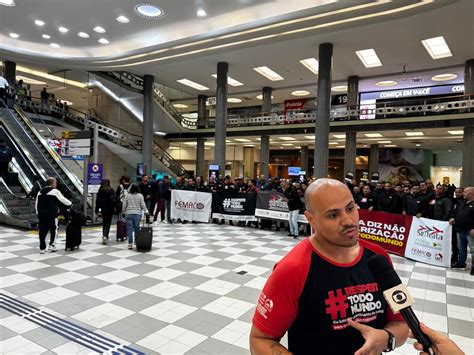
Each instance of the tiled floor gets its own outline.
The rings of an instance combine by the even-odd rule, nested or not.
[[[113,241],[107,246],[100,244],[100,229],[85,230],[80,251],[64,252],[64,232],[61,232],[57,253],[39,254],[36,234],[0,227],[1,292],[0,303],[0,354],[81,354],[102,352],[106,353],[155,354],[248,354],[248,337],[253,310],[259,293],[274,264],[294,246],[295,242],[284,234],[234,226],[224,226],[200,224],[164,225],[155,226],[153,251],[144,254],[126,250],[126,244]],[[415,309],[419,318],[432,327],[449,335],[469,354],[474,354],[474,278],[465,271],[446,270],[393,256],[395,268],[416,299]],[[409,343],[397,350],[396,354],[416,354]]]

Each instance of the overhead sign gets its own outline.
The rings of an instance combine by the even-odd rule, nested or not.
[[[103,164],[89,163],[87,169],[87,179],[88,193],[98,193],[103,177]]]
[[[94,133],[90,130],[86,130],[82,131],[66,131],[62,132],[62,138],[65,139],[85,139],[89,138],[89,139],[93,137],[92,134]]]
[[[378,100],[385,100],[402,98],[417,97],[440,95],[464,94],[464,84],[453,84],[451,85],[443,85],[428,87],[410,88],[398,90],[392,90],[376,92],[361,93],[361,101],[373,99]]]

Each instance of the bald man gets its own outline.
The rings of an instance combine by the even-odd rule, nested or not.
[[[338,181],[330,179],[318,179],[309,186],[305,193],[305,198],[307,210],[305,214],[314,231],[313,235],[299,243],[276,265],[261,293],[254,316],[250,339],[251,354],[287,354],[291,353],[304,354],[379,354],[385,351],[392,351],[395,347],[404,344],[408,335],[408,328],[400,314],[396,315],[389,309],[377,284],[369,271],[367,262],[370,257],[380,253],[390,260],[387,253],[381,248],[358,238],[358,229],[359,217],[353,197],[346,185]],[[281,338],[288,331],[288,350],[279,343]]]

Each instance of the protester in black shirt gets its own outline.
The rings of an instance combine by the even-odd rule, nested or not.
[[[146,176],[146,175],[142,177],[142,181],[139,185],[139,190],[142,195],[143,195],[148,211],[151,211],[150,207],[151,207],[152,196],[151,185],[148,176]]]
[[[7,177],[9,170],[8,171],[9,164],[13,157],[13,156],[10,149],[2,138],[0,138],[0,176],[7,180]]]
[[[357,204],[358,205],[360,209],[365,209],[369,211],[369,212],[373,210],[375,202],[372,194],[370,185],[368,185],[368,184],[363,187],[361,196],[360,194],[357,201],[355,198],[356,205]]]
[[[150,192],[151,197],[150,198],[150,205],[148,211],[149,209],[150,216],[154,216],[154,213],[157,202],[158,188],[157,174],[152,174],[152,178],[149,182]]]
[[[372,193],[374,201],[374,209],[378,210],[378,201],[379,197],[384,191],[383,185],[381,182],[377,182],[374,189],[373,189]]]
[[[452,266],[454,268],[465,269],[466,267],[467,252],[468,244],[470,245],[472,260],[474,260],[474,187],[466,187],[464,190],[465,201],[459,201],[454,212],[454,219],[450,221],[456,229],[459,253],[459,261]],[[471,265],[470,275],[474,275],[474,265]]]
[[[295,187],[291,185],[289,181],[285,180],[282,185],[283,192],[288,201],[289,215],[289,227],[290,231],[288,235],[294,238],[298,238],[299,234],[298,227],[298,222],[299,211],[301,207],[301,201]]]
[[[403,207],[401,199],[399,194],[394,190],[389,182],[384,182],[384,191],[380,195],[377,202],[377,210],[385,212],[398,214],[402,213]]]
[[[419,185],[413,185],[411,190],[410,193],[404,193],[403,198],[403,214],[405,215],[416,216],[418,212],[418,207],[419,203],[417,199],[418,194],[419,196],[420,190]]]
[[[452,201],[449,197],[445,196],[444,186],[438,185],[435,190],[435,197],[429,203],[427,211],[427,218],[442,221],[448,221],[452,214]]]
[[[422,216],[426,217],[429,204],[434,198],[435,197],[435,193],[429,189],[427,184],[425,184],[427,183],[423,181],[419,183],[420,191],[420,192],[416,197],[417,203],[418,201],[418,206],[417,217],[422,217]]]
[[[450,223],[453,224],[454,220],[455,212],[457,208],[457,206],[460,202],[464,202],[464,189],[461,187],[457,187],[459,188],[455,188],[453,192],[454,196],[452,200],[453,202],[453,218],[450,219]],[[458,245],[456,228],[454,226],[452,229],[452,240],[451,238],[452,244],[452,252],[451,263],[455,265],[458,261],[459,257],[459,252]]]
[[[350,189],[352,192],[354,199],[356,202],[357,203],[358,199],[359,201],[362,195],[361,188],[359,186],[355,185],[354,184],[352,190]]]

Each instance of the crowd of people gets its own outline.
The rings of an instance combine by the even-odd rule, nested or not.
[[[239,177],[233,179],[229,176],[210,177],[208,181],[202,177],[190,178],[178,177],[173,182],[167,175],[160,179],[154,174],[151,178],[144,176],[139,184],[131,184],[130,177],[122,176],[115,192],[110,186],[110,181],[105,179],[97,197],[96,212],[100,212],[104,223],[104,242],[107,241],[113,214],[123,214],[131,232],[137,228],[136,215],[144,213],[150,216],[151,223],[186,223],[186,221],[171,220],[171,189],[216,193],[226,197],[234,197],[241,193],[257,193],[261,191],[271,191],[283,193],[288,200],[289,218],[287,223],[280,221],[262,218],[257,222],[236,222],[241,226],[252,226],[263,229],[287,230],[289,236],[296,238],[300,235],[310,235],[310,224],[298,224],[298,216],[305,211],[304,195],[312,180],[292,180],[276,178],[266,179],[263,175],[256,180]],[[465,188],[438,184],[434,186],[430,179],[413,184],[408,182],[394,186],[388,182],[378,182],[372,185],[368,183],[355,184],[355,181],[345,183],[352,193],[355,202],[358,208],[362,209],[414,216],[449,222],[453,226],[451,267],[462,269],[466,268],[467,251],[469,242],[474,246],[474,187]],[[133,191],[132,195],[142,195],[133,198],[133,202],[126,202],[128,194]],[[212,219],[214,223],[225,224],[225,220]],[[230,226],[236,223],[229,219]],[[129,231],[129,241],[133,240]]]

